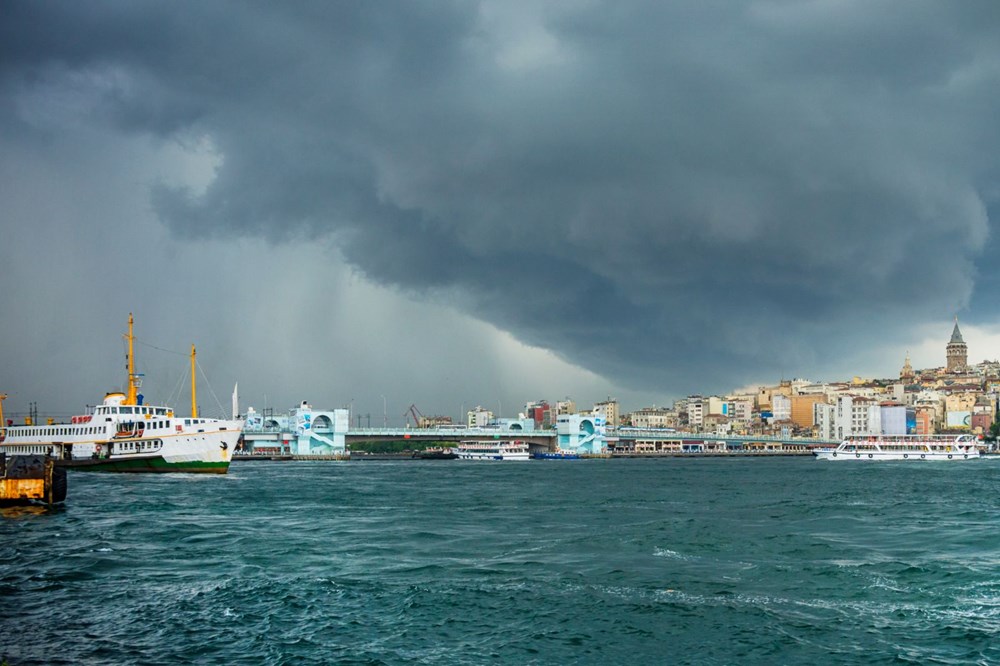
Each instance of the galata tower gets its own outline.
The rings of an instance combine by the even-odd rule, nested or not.
[[[951,338],[946,347],[946,369],[948,373],[963,372],[967,369],[967,346],[962,337],[956,316],[955,324]]]

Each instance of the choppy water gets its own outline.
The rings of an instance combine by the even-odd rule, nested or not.
[[[68,504],[61,510],[4,509],[0,517],[0,651],[12,666],[31,664],[366,664],[437,663],[945,664],[1000,663],[1000,462],[842,464],[800,459],[671,459],[510,463],[412,462],[236,463],[226,477],[71,474]]]

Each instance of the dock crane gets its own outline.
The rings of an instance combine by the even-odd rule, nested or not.
[[[407,425],[408,425],[410,416],[412,415],[414,423],[414,427],[422,427],[421,424],[426,422],[426,418],[417,408],[415,404],[411,404],[408,409],[404,412],[403,416]]]

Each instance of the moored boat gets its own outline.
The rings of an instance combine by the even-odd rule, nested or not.
[[[453,460],[459,457],[457,453],[449,447],[432,447],[414,453],[412,458],[423,460]]]
[[[578,453],[562,450],[552,451],[554,452],[540,452],[531,454],[532,459],[553,460],[563,460],[580,459],[581,457]]]
[[[463,441],[455,449],[458,459],[463,460],[525,461],[529,460],[529,448],[526,442],[518,440],[507,441],[503,440],[487,440],[483,441]]]
[[[179,418],[168,406],[144,404],[138,393],[140,378],[135,369],[134,354],[133,317],[130,313],[128,333],[128,391],[107,393],[101,405],[94,406],[88,414],[72,417],[69,423],[12,425],[0,430],[0,451],[15,454],[52,455],[60,466],[92,471],[119,472],[189,472],[226,473],[242,431],[243,421],[199,417],[196,404],[195,373],[195,351],[192,345],[192,416]]]
[[[860,436],[845,439],[840,445],[834,448],[822,448],[814,451],[815,457],[820,460],[855,460],[874,461],[897,460],[932,461],[962,461],[980,458],[979,440],[973,435],[964,434],[944,436],[916,435],[890,435]]]

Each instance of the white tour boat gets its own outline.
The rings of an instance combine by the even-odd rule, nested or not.
[[[526,442],[518,440],[513,441],[493,440],[483,441],[463,441],[454,450],[460,460],[485,460],[508,461],[529,461],[529,448]]]
[[[69,423],[57,423],[5,426],[0,401],[0,451],[11,455],[28,454],[53,455],[59,465],[93,471],[124,472],[191,472],[226,473],[242,432],[243,422],[235,418],[231,420],[197,417],[195,370],[195,349],[191,350],[192,394],[192,416],[179,418],[170,407],[142,404],[138,392],[140,377],[135,370],[133,347],[133,319],[130,313],[128,333],[128,392],[107,393],[102,404],[92,408],[89,414],[72,417]]]
[[[815,458],[822,460],[872,460],[961,461],[981,458],[978,437],[967,434],[942,436],[916,435],[892,435],[860,436],[848,438],[835,448],[822,448],[814,451]]]

